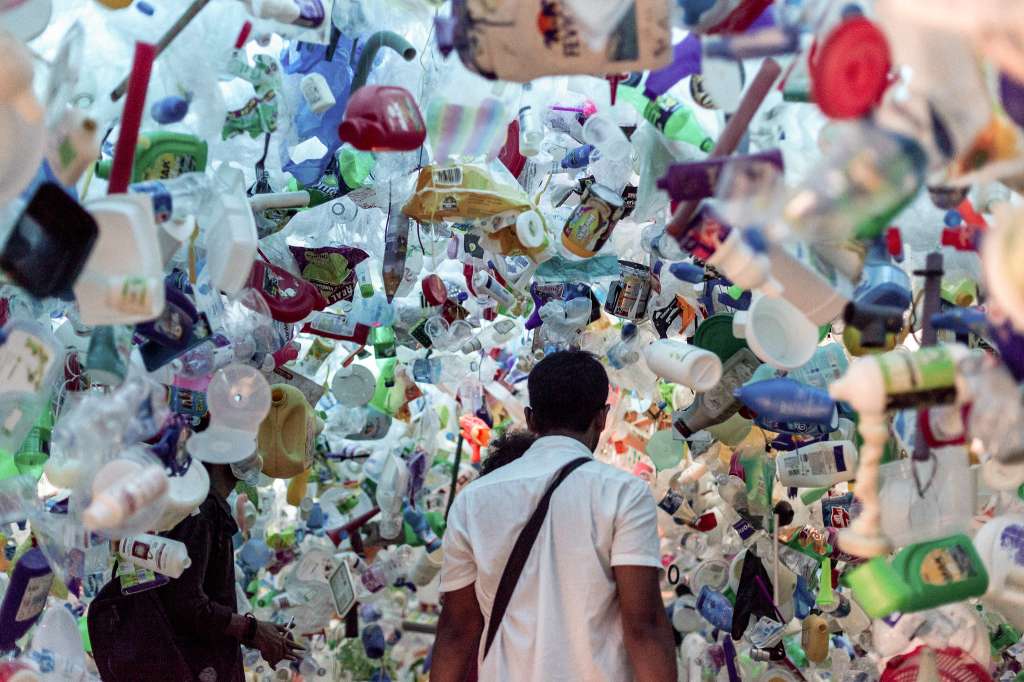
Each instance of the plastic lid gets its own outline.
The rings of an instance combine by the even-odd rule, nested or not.
[[[879,102],[888,85],[891,60],[889,45],[883,33],[870,20],[860,17],[847,20],[838,25],[814,53],[811,60],[812,94],[814,100],[825,115],[835,119],[858,118],[864,116]]]
[[[336,373],[332,382],[332,392],[341,404],[347,407],[360,407],[367,404],[372,400],[376,387],[376,381],[372,372],[364,366],[354,364],[346,368],[340,368]]]
[[[216,425],[212,425],[204,431],[191,435],[186,444],[188,453],[198,461],[214,464],[229,464],[242,461],[250,457],[256,449],[257,442],[255,432],[234,429]]]
[[[253,367],[236,363],[219,370],[209,384],[207,391],[207,401],[213,425],[254,434],[258,431],[260,424],[269,412],[271,404],[271,390],[263,374]]]
[[[733,315],[729,313],[719,313],[708,318],[698,327],[694,336],[693,345],[715,353],[724,363],[741,349],[748,348],[746,341],[735,337],[732,331],[732,325]]]

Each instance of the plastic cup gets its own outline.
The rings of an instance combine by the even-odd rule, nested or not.
[[[737,312],[733,318],[733,334],[746,340],[751,350],[762,360],[776,369],[791,370],[801,367],[811,359],[817,346],[818,330],[799,310],[783,299],[760,296],[753,299],[748,310]]]

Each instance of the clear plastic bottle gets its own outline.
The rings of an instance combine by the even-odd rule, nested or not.
[[[412,548],[406,545],[401,545],[396,548],[382,550],[362,574],[360,578],[362,584],[368,592],[375,593],[395,583],[411,566],[411,560],[413,553]]]
[[[174,178],[136,183],[129,186],[129,192],[149,194],[153,203],[154,211],[158,222],[164,222],[168,220],[183,220],[190,216],[198,216],[204,212],[210,199],[214,197],[215,191],[209,178],[203,173],[195,172],[182,174]]]
[[[488,350],[512,340],[519,332],[519,324],[516,320],[508,319],[501,319],[484,329],[475,337],[465,342],[461,347],[462,353],[470,353],[480,350]]]

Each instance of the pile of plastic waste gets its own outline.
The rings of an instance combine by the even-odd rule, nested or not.
[[[207,465],[229,463],[240,481],[228,500],[240,530],[233,541],[239,612],[286,625],[307,648],[300,661],[271,668],[255,649],[242,652],[250,680],[424,680],[429,678],[446,512],[458,490],[476,477],[493,437],[525,427],[526,375],[550,351],[579,347],[601,358],[613,382],[611,415],[596,456],[646,481],[659,508],[664,600],[677,633],[681,680],[1024,680],[1024,201],[1024,4],[1008,0],[18,0],[0,3],[0,555],[0,680],[97,680],[85,613],[112,575],[125,595],[160,588],[191,565],[183,544],[162,535],[195,511],[211,489]]]

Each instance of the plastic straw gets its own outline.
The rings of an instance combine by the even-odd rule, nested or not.
[[[128,80],[127,95],[121,120],[119,137],[116,144],[108,188],[108,194],[117,194],[126,192],[132,175],[136,147],[143,114],[144,106],[153,64],[157,54],[155,46],[148,43],[136,42],[132,71]]]

